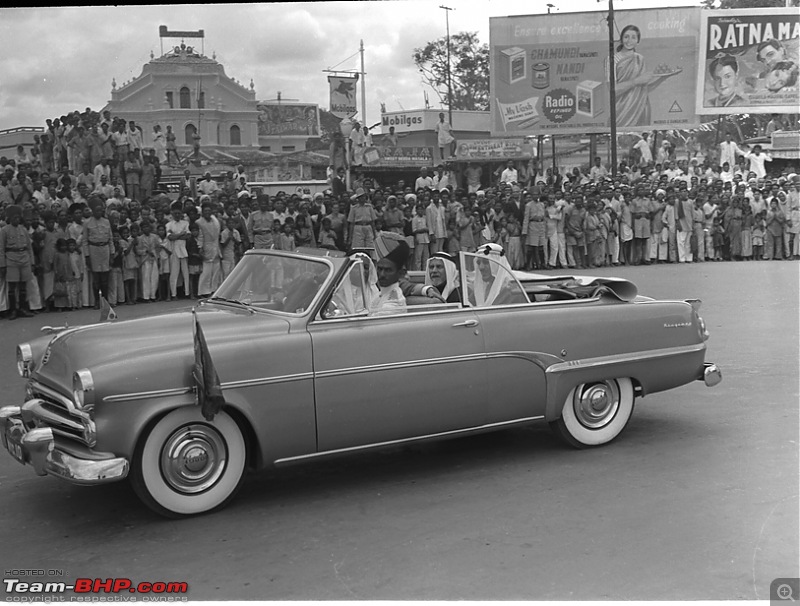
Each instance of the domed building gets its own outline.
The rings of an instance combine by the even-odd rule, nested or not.
[[[154,127],[158,125],[165,134],[169,125],[176,137],[178,156],[195,172],[211,171],[215,175],[243,164],[251,179],[268,181],[287,174],[286,166],[293,164],[300,170],[288,171],[299,179],[307,179],[321,171],[319,166],[312,167],[305,149],[306,139],[319,135],[318,107],[307,103],[306,117],[312,112],[316,119],[317,129],[305,128],[303,136],[286,137],[286,128],[269,124],[276,114],[270,107],[274,103],[257,101],[253,80],[247,86],[227,75],[222,64],[181,40],[181,44],[171,47],[158,58],[153,53],[139,76],[120,85],[112,81],[111,99],[103,110],[137,124],[142,129],[144,147],[153,147]],[[203,30],[188,32],[170,32],[162,25],[159,32],[162,38],[204,38]],[[321,158],[313,161],[314,165],[321,163],[323,176],[325,163]],[[297,160],[292,160],[290,152],[297,152]]]
[[[164,133],[169,125],[175,134],[179,153],[185,153],[193,149],[196,134],[200,137],[201,153],[208,155],[221,151],[258,147],[258,116],[256,96],[253,82],[246,86],[225,74],[224,67],[213,58],[206,57],[191,46],[182,43],[159,57],[151,56],[150,62],[144,65],[141,75],[119,86],[113,81],[110,101],[104,110],[133,121],[144,130],[144,144],[152,147],[154,126],[159,125]]]

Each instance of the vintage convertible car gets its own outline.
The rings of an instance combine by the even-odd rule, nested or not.
[[[707,334],[697,301],[658,301],[638,296],[634,285],[624,280],[513,273],[489,257],[491,276],[479,275],[476,255],[460,254],[463,303],[411,305],[391,315],[369,315],[368,258],[303,248],[293,252],[250,250],[213,296],[193,310],[59,330],[18,346],[18,372],[27,379],[27,401],[0,409],[0,437],[9,454],[41,475],[50,474],[78,484],[97,484],[130,478],[140,499],[160,513],[174,517],[205,512],[222,506],[234,495],[247,470],[364,449],[494,430],[542,420],[548,421],[558,435],[575,447],[600,446],[619,436],[632,416],[634,399],[699,380],[713,386],[722,379],[717,367],[704,361]],[[206,386],[194,375],[199,325],[225,401],[220,411],[208,421],[196,402]]]

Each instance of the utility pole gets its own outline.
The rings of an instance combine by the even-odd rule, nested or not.
[[[442,5],[438,7],[446,11],[447,59],[447,69],[448,91],[448,122],[452,128],[452,88],[451,65],[451,51],[449,23],[449,12],[455,9]]]
[[[367,126],[366,99],[364,57],[364,45],[363,38],[360,42],[360,48],[359,50],[360,54],[361,74],[361,88],[362,106],[361,117],[363,126]]]
[[[608,56],[609,66],[609,95],[610,117],[610,139],[611,165],[611,171],[612,177],[616,177],[617,171],[617,134],[616,113],[615,90],[615,73],[614,50],[614,13],[613,0],[609,0],[608,27],[608,44],[609,52]]]
[[[279,146],[280,148],[279,153],[283,153],[281,120],[282,122],[281,109],[281,91],[277,91],[278,115],[278,124]]]

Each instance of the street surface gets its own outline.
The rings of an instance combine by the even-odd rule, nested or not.
[[[187,581],[190,599],[297,600],[493,600],[767,600],[772,579],[800,576],[798,548],[798,397],[798,262],[782,261],[618,268],[582,272],[631,278],[643,294],[659,298],[702,298],[702,313],[711,334],[707,358],[722,367],[723,383],[708,389],[701,382],[638,400],[631,423],[617,442],[595,450],[576,451],[562,445],[543,424],[486,435],[358,455],[251,474],[237,498],[222,512],[181,521],[163,520],[140,503],[127,483],[91,488],[73,486],[53,478],[41,478],[0,451],[0,557],[5,574],[18,569],[56,569],[54,579],[127,577],[135,581]],[[28,320],[0,321],[0,404],[20,403],[25,390],[15,368],[15,344],[38,335],[40,326],[96,322],[99,312],[88,310],[69,314],[43,314]],[[187,306],[186,301],[116,308],[122,319]]]

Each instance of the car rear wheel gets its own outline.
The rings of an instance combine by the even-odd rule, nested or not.
[[[549,424],[555,433],[569,444],[577,448],[584,448],[602,445],[610,442],[620,435],[626,426],[633,412],[634,392],[631,380],[627,378],[619,378],[581,384],[570,391],[563,406],[561,417]]]
[[[138,496],[153,510],[169,517],[178,517],[202,513],[223,506],[234,496],[244,476],[247,452],[246,443],[241,430],[235,420],[224,412],[217,413],[212,422],[208,422],[201,416],[200,407],[193,406],[174,410],[159,420],[137,447],[132,468],[132,484]]]

